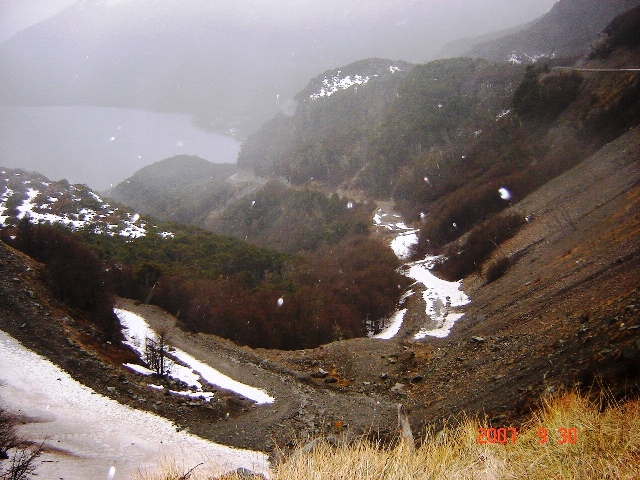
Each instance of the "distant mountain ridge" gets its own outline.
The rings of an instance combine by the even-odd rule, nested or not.
[[[640,0],[559,0],[550,11],[524,29],[510,35],[478,44],[464,52],[464,56],[478,57],[496,61],[510,61],[516,63],[530,63],[540,58],[573,57],[583,54],[600,31],[616,16],[640,4]]]
[[[194,0],[183,2],[175,0],[102,1],[81,0],[52,18],[29,28],[0,44],[0,63],[7,66],[0,73],[0,105],[92,105],[148,109],[192,114],[200,128],[221,131],[232,130],[242,136],[256,129],[280,109],[280,101],[290,100],[309,78],[329,68],[372,56],[420,61],[433,56],[433,31],[423,28],[447,10],[427,3],[404,0],[392,3],[369,0],[287,2],[286,8],[277,8],[267,3],[244,0],[233,2]]]

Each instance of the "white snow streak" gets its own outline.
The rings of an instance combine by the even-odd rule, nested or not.
[[[394,238],[391,243],[391,247],[397,257],[401,259],[405,259],[409,257],[411,253],[412,246],[416,244],[418,240],[417,234],[418,230],[408,230],[408,231],[401,233]]]
[[[391,339],[397,335],[403,323],[407,308],[396,311],[391,318],[391,322],[389,326],[378,334],[373,336],[372,338],[379,339]]]
[[[414,339],[418,340],[430,336],[443,338],[448,336],[452,327],[464,314],[454,310],[468,303],[469,299],[465,293],[460,290],[461,282],[449,282],[439,278],[430,271],[438,257],[427,257],[421,261],[406,263],[403,268],[404,275],[413,279],[424,288],[423,296],[426,306],[426,313],[430,323],[415,334]],[[399,216],[391,215],[392,219],[386,220],[390,215],[379,209],[374,216],[373,220],[376,226],[387,229],[396,233],[390,245],[397,257],[401,259],[407,259],[410,255],[412,246],[418,242],[417,229],[411,229],[402,222],[395,220]],[[403,322],[406,309],[400,309],[394,313],[390,320],[390,325],[382,332],[372,337],[379,339],[389,339],[397,335],[401,328]]]
[[[461,318],[464,314],[451,311],[452,308],[460,307],[469,303],[469,298],[464,292],[460,290],[461,282],[450,282],[439,278],[429,271],[438,257],[427,257],[427,259],[407,265],[408,271],[404,274],[422,284],[425,288],[423,295],[426,306],[426,314],[435,324],[435,328],[431,326],[421,329],[413,338],[420,339],[430,336],[441,338],[447,337],[456,321]]]
[[[177,378],[195,387],[197,391],[192,395],[197,397],[202,396],[207,397],[209,392],[203,392],[200,379],[203,379],[209,383],[234,392],[259,404],[272,403],[276,400],[262,390],[236,381],[214,369],[205,363],[198,360],[180,349],[170,349],[170,354],[182,363],[187,365],[187,367],[171,361],[168,364],[170,376]],[[132,312],[121,309],[113,309],[126,330],[125,335],[127,339],[125,343],[129,345],[141,355],[143,355],[146,338],[156,338],[156,334],[142,317]]]

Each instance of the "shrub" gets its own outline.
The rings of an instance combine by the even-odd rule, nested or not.
[[[486,282],[491,283],[501,277],[506,273],[513,263],[511,258],[503,256],[489,264],[486,268],[484,273]]]
[[[41,454],[43,449],[42,445],[38,446],[34,446],[29,443],[18,438],[15,428],[15,421],[5,412],[0,409],[0,480],[27,480],[32,477],[35,473],[36,468],[35,461]]]
[[[493,217],[470,232],[462,245],[456,244],[451,245],[444,254],[448,258],[436,268],[446,278],[450,280],[458,280],[476,271],[489,256],[502,243],[513,236],[524,222],[524,217],[520,214],[513,214]]]
[[[572,102],[576,99],[583,80],[582,76],[577,72],[561,72],[547,73],[548,69],[529,65],[521,82],[514,94],[512,100],[512,105],[518,115],[529,118],[534,118],[546,121],[552,121]]]

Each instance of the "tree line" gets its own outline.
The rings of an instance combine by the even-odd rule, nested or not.
[[[296,255],[281,254],[190,227],[177,227],[174,239],[152,235],[135,240],[94,234],[88,231],[69,232],[65,227],[43,224],[34,225],[26,218],[15,229],[3,229],[0,234],[4,241],[44,264],[44,277],[56,298],[84,314],[103,334],[105,339],[119,339],[119,324],[112,311],[115,294],[160,306],[176,316],[180,326],[191,331],[215,334],[252,347],[289,349],[310,348],[336,340],[364,336],[370,331],[377,332],[383,327],[383,319],[391,314],[407,280],[397,272],[398,260],[390,249],[365,235],[351,235],[336,244],[324,246],[311,253]]]

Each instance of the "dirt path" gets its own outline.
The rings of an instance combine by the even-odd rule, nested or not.
[[[117,307],[136,313],[143,317],[154,330],[167,329],[170,343],[237,381],[262,389],[275,398],[275,403],[258,405],[245,401],[241,415],[217,421],[190,425],[191,432],[228,445],[273,452],[277,442],[280,448],[293,445],[294,441],[304,442],[316,436],[337,433],[336,425],[348,425],[350,434],[360,434],[379,430],[388,432],[396,428],[396,405],[390,401],[365,395],[341,392],[339,385],[334,388],[324,388],[328,385],[323,379],[319,388],[309,374],[293,369],[278,359],[278,352],[261,351],[257,352],[214,336],[184,332],[175,326],[175,318],[156,307],[122,299]]]

